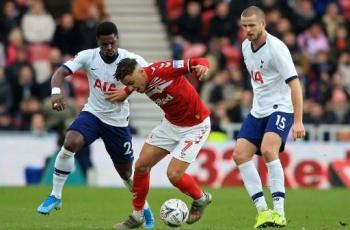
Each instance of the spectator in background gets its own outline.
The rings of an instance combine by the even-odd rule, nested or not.
[[[187,3],[185,12],[181,15],[176,24],[177,24],[178,35],[175,38],[172,46],[173,52],[173,59],[182,59],[183,50],[187,47],[193,44],[199,44],[205,47],[202,43],[202,34],[203,28],[201,16],[201,6],[199,2],[193,1]],[[199,56],[203,54],[202,52]]]
[[[32,114],[30,129],[31,133],[37,136],[44,136],[46,133],[47,135],[46,122],[43,114],[39,112]]]
[[[10,32],[8,38],[8,40],[6,52],[6,63],[7,65],[11,65],[15,61],[17,57],[17,53],[19,50],[24,48],[25,46],[21,29],[18,27],[14,27]]]
[[[8,79],[13,86],[18,79],[19,71],[23,65],[29,65],[28,60],[27,62],[28,57],[28,53],[27,50],[25,46],[21,46],[15,53],[15,59],[12,63],[7,66],[5,70],[7,79]]]
[[[3,130],[12,129],[11,118],[10,114],[13,103],[12,89],[10,85],[5,76],[3,68],[0,67],[0,130]]]
[[[317,16],[312,4],[312,0],[292,0],[288,2],[293,10],[293,16],[292,20],[295,27],[295,32],[298,34],[305,30],[307,28],[315,21],[316,17]]]
[[[342,52],[349,52],[350,50],[350,39],[348,30],[345,25],[340,25],[336,30],[335,37],[332,43],[331,44],[331,54],[332,54],[331,58],[332,61],[336,62],[337,59]]]
[[[281,19],[281,14],[278,8],[272,8],[265,13],[266,17],[267,23],[266,27],[270,34],[280,37],[280,35],[277,31],[277,25]]]
[[[277,21],[276,28],[276,35],[280,38],[282,38],[284,34],[289,32],[292,31],[292,27],[290,22],[287,18],[283,17],[282,16],[278,22]]]
[[[338,59],[338,65],[337,70],[343,77],[343,85],[345,88],[348,94],[350,95],[350,54],[345,52],[341,53]]]
[[[73,16],[69,13],[66,13],[60,18],[59,23],[56,27],[56,28],[52,43],[52,46],[59,48],[63,55],[67,54],[73,56],[79,51],[81,50],[81,43],[82,41],[81,34],[77,25],[75,24]]]
[[[290,31],[284,32],[281,38],[283,42],[284,42],[290,51],[294,61],[298,62],[301,58],[301,53],[299,47],[298,49],[297,41],[296,37],[294,33]]]
[[[97,11],[98,18],[97,19],[98,21],[102,21],[107,19],[107,14],[106,9],[105,0],[73,0],[72,3],[72,11],[75,19],[79,21],[80,22],[88,21],[90,19],[91,15],[90,10],[91,12],[91,8],[95,8]]]
[[[329,116],[327,117],[325,116],[325,112],[321,104],[319,103],[317,103],[311,100],[312,101],[305,101],[304,112],[304,122],[307,124],[311,124],[318,125],[324,123],[329,123],[327,124],[333,123],[331,122],[333,121],[329,120]]]
[[[39,92],[37,83],[36,83],[34,71],[31,66],[27,65],[23,65],[19,70],[18,75],[12,86],[13,91],[14,105],[14,112],[18,112],[20,108],[19,107],[22,101],[26,99],[35,98],[39,98]]]
[[[227,115],[229,119],[230,122],[234,122],[239,123],[243,122],[244,118],[249,115],[252,106],[253,96],[251,91],[249,90],[245,90],[240,92],[238,96],[239,96],[240,100],[239,101],[235,100],[231,101],[234,103],[229,104],[227,110]]]
[[[238,26],[236,22],[234,21],[232,15],[230,15],[230,9],[228,3],[224,1],[218,3],[215,10],[216,15],[213,17],[210,23],[209,28],[209,33],[208,35],[209,39],[213,39],[214,37],[221,38],[225,38],[229,39],[232,44],[235,42],[236,38],[236,34],[238,30]]]
[[[315,60],[316,54],[321,51],[328,52],[329,50],[329,45],[328,40],[324,33],[323,32],[319,23],[315,22],[309,28],[299,35],[297,39],[299,48],[300,48],[303,54],[309,61],[314,62]]]
[[[97,41],[95,36],[97,27],[100,21],[100,13],[97,7],[93,6],[92,6],[88,8],[88,16],[86,20],[82,22],[79,23],[79,29],[80,33],[82,36],[82,40],[81,49],[85,49],[96,48],[97,46]]]
[[[347,96],[344,90],[340,88],[334,88],[332,92],[331,98],[326,107],[326,114],[332,119],[328,119],[332,121],[334,122],[332,123],[339,124],[350,124],[350,107],[349,105]]]
[[[30,43],[46,43],[50,42],[53,36],[55,29],[55,23],[52,16],[46,12],[42,0],[31,0],[28,11],[22,18],[22,25],[21,25],[23,32],[25,40]]]
[[[2,9],[2,17],[0,17],[0,26],[1,30],[0,37],[0,41],[5,42],[6,42],[8,35],[12,29],[13,28],[19,26],[20,22],[20,13],[15,4],[13,1],[6,1]]]
[[[327,12],[323,15],[322,20],[329,40],[330,42],[334,42],[336,35],[337,28],[342,24],[343,24],[344,20],[341,14],[340,16],[339,13],[338,7],[336,3],[331,3],[327,6],[326,11]]]

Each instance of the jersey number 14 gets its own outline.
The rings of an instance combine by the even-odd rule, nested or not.
[[[260,71],[258,70],[251,70],[251,76],[253,80],[254,81],[258,83],[263,84],[264,82],[263,77]]]

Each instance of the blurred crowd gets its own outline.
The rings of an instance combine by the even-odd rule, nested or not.
[[[280,38],[289,48],[304,88],[304,119],[306,123],[317,124],[350,124],[350,106],[349,102],[350,86],[350,0],[263,0],[259,1],[247,0],[157,0],[161,15],[170,36],[174,60],[197,56],[206,56],[211,62],[210,77],[206,82],[199,82],[194,78],[189,78],[212,111],[213,130],[221,130],[224,125],[233,122],[242,122],[243,118],[248,114],[252,104],[252,95],[249,76],[242,61],[241,46],[244,36],[239,26],[240,14],[244,8],[253,4],[261,7],[266,12],[267,28],[268,32]],[[83,72],[79,72],[65,81],[64,90],[68,100],[65,112],[54,113],[51,108],[50,96],[51,92],[50,79],[56,68],[81,50],[96,47],[95,30],[98,23],[107,18],[105,0],[5,0],[0,2],[0,130],[29,130],[39,135],[52,131],[61,131],[80,110],[85,102],[89,89]]]
[[[267,22],[267,31],[281,39],[287,46],[291,53],[304,89],[304,121],[308,124],[350,124],[350,106],[349,102],[350,88],[350,1],[344,0],[262,0],[258,1],[248,0],[204,0],[200,1],[186,0],[158,0],[163,19],[167,26],[172,42],[173,58],[178,59],[204,55],[210,59],[211,65],[210,79],[203,83],[191,79],[200,92],[201,96],[210,107],[212,112],[213,129],[221,130],[224,125],[233,122],[242,122],[243,118],[248,114],[252,104],[252,95],[250,83],[250,78],[242,59],[241,46],[244,36],[240,27],[240,14],[247,6],[256,5],[264,9]]]
[[[50,99],[51,91],[50,81],[53,73],[62,63],[71,58],[80,50],[97,47],[95,35],[95,30],[99,22],[106,18],[106,9],[104,0],[61,0],[57,1],[45,0],[5,0],[0,2],[0,130],[27,130],[39,135],[52,131],[62,132],[79,111],[85,102],[89,89],[83,72],[79,72],[64,82],[64,90],[67,100],[66,111],[58,113],[52,112]]]

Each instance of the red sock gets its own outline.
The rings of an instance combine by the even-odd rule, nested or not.
[[[199,199],[202,197],[203,193],[201,189],[197,183],[193,178],[193,177],[188,174],[184,174],[180,179],[173,184],[176,187],[182,192],[188,195],[194,199],[195,200]]]
[[[138,174],[135,172],[133,179],[133,196],[132,201],[134,210],[137,211],[143,210],[143,208],[145,203],[146,197],[148,193],[149,189],[150,174],[149,172],[145,174]]]

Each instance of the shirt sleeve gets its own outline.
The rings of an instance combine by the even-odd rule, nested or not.
[[[69,69],[73,73],[82,68],[86,65],[90,57],[90,54],[88,50],[84,50],[84,51],[79,52],[75,57],[71,59],[64,63],[64,66]]]
[[[147,68],[149,73],[153,75],[167,75],[171,77],[178,77],[188,73],[191,73],[191,66],[197,65],[201,65],[208,66],[209,64],[208,60],[205,58],[191,58],[193,59],[177,60],[173,60],[156,62],[151,65]]]
[[[282,76],[285,81],[288,81],[289,78],[297,76],[297,72],[295,67],[290,53],[287,47],[284,43],[280,42],[276,44],[274,48],[272,49],[274,53],[273,58],[277,69]]]

